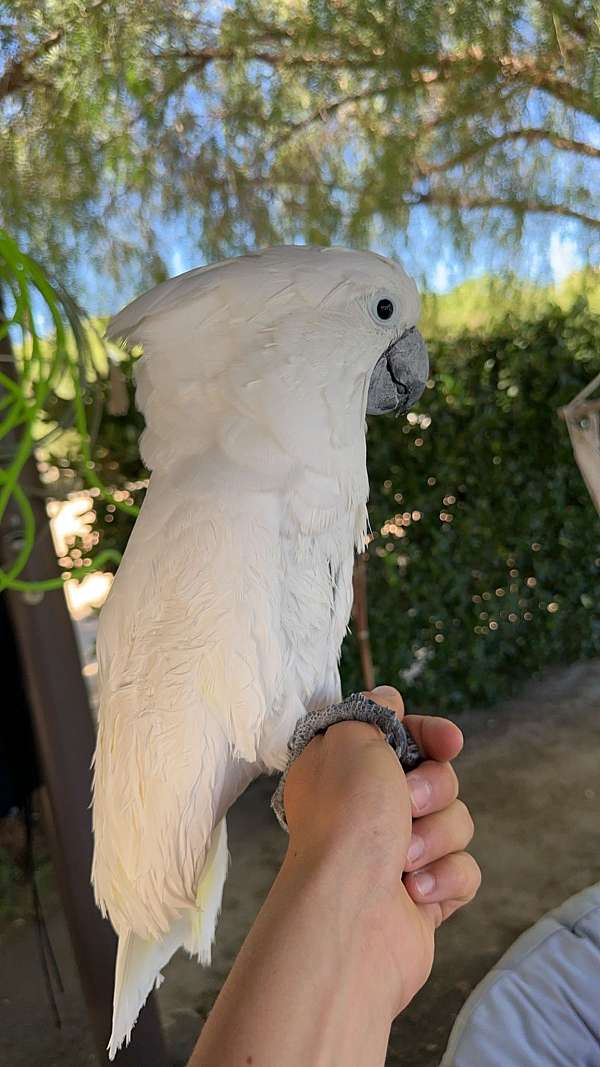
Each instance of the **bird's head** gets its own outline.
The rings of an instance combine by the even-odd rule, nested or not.
[[[285,457],[329,473],[363,457],[365,415],[405,411],[420,398],[428,377],[427,349],[417,329],[419,300],[415,284],[399,264],[373,253],[334,248],[282,246],[196,270],[169,281],[136,300],[111,322],[110,334],[145,344],[138,377],[138,401],[148,423],[144,454],[149,466],[157,466],[176,455],[202,452],[216,442],[248,465],[285,469]]]

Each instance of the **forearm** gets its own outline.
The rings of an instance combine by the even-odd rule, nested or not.
[[[306,861],[289,854],[209,1016],[188,1067],[274,1067],[275,1063],[291,1067],[339,1067],[383,1067],[393,1011],[381,996],[375,974],[382,961],[370,960],[367,911],[370,887],[357,876],[356,855],[325,856],[323,860]]]

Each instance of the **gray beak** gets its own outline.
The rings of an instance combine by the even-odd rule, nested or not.
[[[382,354],[372,372],[369,387],[366,413],[372,415],[393,412],[399,414],[408,411],[421,396],[425,388],[429,371],[429,363],[426,345],[419,331],[414,327],[407,331]]]

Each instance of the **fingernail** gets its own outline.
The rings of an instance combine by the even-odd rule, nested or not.
[[[422,871],[415,875],[415,883],[419,893],[423,896],[429,895],[433,890],[436,884],[434,876],[430,873],[426,871]]]
[[[412,834],[410,845],[407,854],[407,860],[411,863],[415,862],[423,853],[425,845],[423,838],[416,834]]]
[[[409,776],[408,782],[413,804],[417,810],[421,810],[425,808],[429,802],[432,792],[430,783],[424,778],[417,775]]]

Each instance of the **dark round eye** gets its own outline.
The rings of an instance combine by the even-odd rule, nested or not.
[[[394,312],[394,306],[391,300],[387,298],[383,298],[378,301],[376,309],[377,315],[380,319],[385,321],[391,318]]]

